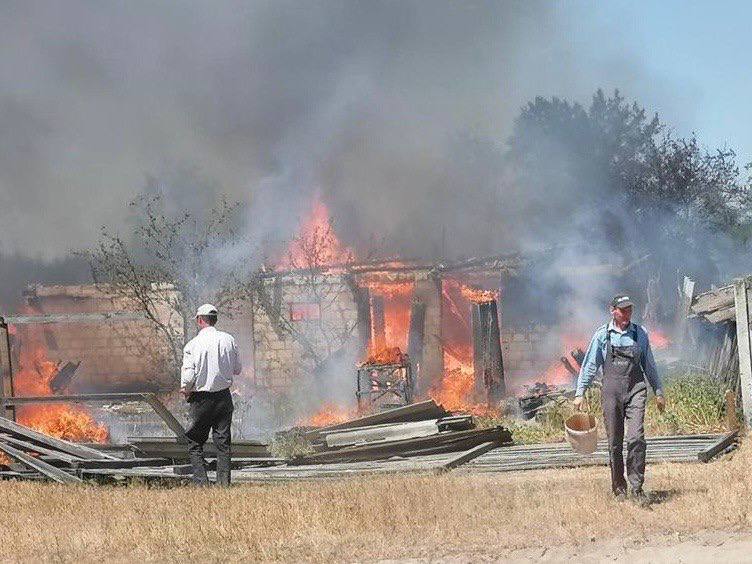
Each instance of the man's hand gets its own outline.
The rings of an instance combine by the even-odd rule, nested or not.
[[[574,398],[574,405],[575,411],[579,411],[583,410],[584,406],[584,398],[583,396],[579,396]]]
[[[193,391],[191,391],[181,388],[181,390],[180,391],[184,398],[185,399],[187,400],[190,396],[192,392]]]
[[[666,403],[663,395],[659,395],[657,396],[656,397],[656,405],[660,413],[664,413]]]

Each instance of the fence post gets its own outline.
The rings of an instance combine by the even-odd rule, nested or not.
[[[11,406],[5,406],[4,397],[13,397],[13,390],[12,371],[9,330],[8,326],[3,317],[0,317],[0,413],[4,417],[15,421],[15,407]]]
[[[751,277],[740,279],[735,279],[734,284],[735,310],[739,364],[739,370],[742,404],[743,416],[745,425],[749,425],[752,417],[752,344],[750,340],[749,291]]]

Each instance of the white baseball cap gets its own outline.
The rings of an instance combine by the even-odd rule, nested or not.
[[[202,304],[197,310],[196,317],[201,316],[217,316],[218,314],[216,307],[210,304]]]

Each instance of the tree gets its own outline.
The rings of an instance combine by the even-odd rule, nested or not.
[[[100,239],[95,247],[79,253],[89,262],[94,282],[108,295],[122,299],[142,311],[151,322],[169,354],[169,366],[174,371],[180,366],[183,346],[191,333],[189,322],[193,319],[197,306],[204,302],[211,302],[224,312],[230,310],[240,297],[248,294],[247,287],[255,278],[226,263],[222,256],[225,250],[238,244],[237,228],[240,205],[220,198],[201,216],[186,209],[169,210],[162,192],[140,194],[130,204],[135,220],[128,238],[106,227],[102,228]]]
[[[605,261],[629,264],[648,254],[650,273],[640,272],[638,278],[660,280],[666,294],[672,291],[678,269],[705,282],[715,282],[724,258],[735,241],[744,243],[744,234],[749,233],[750,192],[748,181],[741,177],[733,151],[725,149],[709,152],[702,149],[696,137],[675,138],[656,115],[650,117],[636,102],[628,103],[617,90],[609,98],[599,89],[588,107],[556,98],[537,98],[523,108],[515,123],[506,158],[508,167],[513,173],[518,207],[525,220],[521,227],[525,235],[547,245],[570,243]]]

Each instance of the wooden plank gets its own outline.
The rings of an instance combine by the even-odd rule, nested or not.
[[[743,412],[745,425],[749,425],[752,417],[752,354],[750,336],[748,292],[748,286],[749,278],[735,280],[734,286],[737,339],[739,362],[739,370]]]
[[[372,328],[371,343],[372,347],[370,352],[376,352],[381,350],[386,346],[385,327],[385,320],[384,297],[371,293],[370,297],[371,303],[371,320]]]
[[[377,442],[381,441],[414,438],[434,435],[439,433],[438,419],[414,422],[393,424],[388,425],[368,427],[356,430],[345,430],[328,433],[324,438],[326,445],[330,448]]]
[[[55,467],[43,461],[33,457],[9,445],[0,442],[0,450],[12,458],[29,468],[34,470],[59,483],[82,483],[81,479]]]
[[[494,441],[500,444],[512,444],[512,437],[508,430],[502,427],[496,427],[487,429],[440,433],[432,436],[383,442],[374,444],[349,447],[321,452],[306,456],[293,459],[289,464],[294,465],[385,459],[394,456],[408,457],[422,455],[455,452],[468,449],[486,441]]]
[[[446,472],[458,467],[482,455],[499,446],[498,442],[490,441],[481,444],[451,459],[441,467],[440,472]]]
[[[368,347],[372,337],[371,332],[370,294],[367,287],[362,288],[354,285],[353,292],[356,304],[357,316],[357,325],[359,345],[358,358],[366,358],[368,355]]]
[[[15,408],[7,404],[4,399],[13,396],[13,380],[9,329],[6,320],[0,317],[0,416],[3,416],[11,420],[15,420]]]
[[[738,435],[739,430],[735,430],[728,433],[711,446],[698,453],[697,457],[700,462],[707,462],[730,446],[735,442]]]
[[[150,394],[140,393],[91,393],[87,394],[63,395],[37,396],[27,396],[11,397],[5,398],[6,404],[13,405],[21,405],[41,403],[86,403],[109,402],[147,401],[144,396]]]
[[[93,394],[60,395],[42,396],[14,397],[5,398],[6,405],[19,405],[39,403],[77,403],[110,402],[143,401],[149,404],[152,408],[181,442],[187,443],[185,436],[185,429],[154,393],[97,393]]]
[[[707,314],[703,316],[708,322],[713,323],[719,323],[732,320],[735,318],[735,308],[732,304],[732,306],[714,311]]]
[[[104,312],[100,313],[83,313],[24,315],[10,316],[6,317],[6,322],[14,325],[31,324],[74,323],[98,323],[110,321],[146,320],[145,314],[140,312]]]
[[[24,438],[32,442],[41,444],[54,450],[58,450],[71,455],[86,459],[88,458],[97,459],[117,459],[115,457],[90,448],[53,437],[39,432],[10,420],[4,418],[0,418],[0,430],[12,435]]]
[[[77,460],[72,465],[74,469],[125,469],[141,467],[156,467],[167,466],[171,464],[171,460],[164,458],[131,458],[133,459],[110,460]]]
[[[405,406],[383,411],[358,418],[345,422],[324,427],[306,432],[306,438],[313,439],[332,431],[382,424],[415,421],[430,419],[437,419],[447,416],[448,412],[441,406],[436,404],[433,399],[416,403]]]
[[[188,440],[185,435],[185,430],[178,420],[174,416],[158,398],[155,393],[145,393],[141,395],[146,402],[147,402],[162,419],[165,423],[175,435],[179,443],[187,444]]]
[[[425,324],[426,306],[421,300],[413,299],[411,305],[410,320],[408,334],[408,355],[412,367],[416,393],[420,391],[420,386],[427,384],[421,380],[420,374],[422,363],[424,342],[425,340]]]
[[[730,285],[718,289],[696,295],[693,300],[690,309],[693,314],[704,316],[714,311],[734,306],[735,302],[735,285]]]
[[[145,457],[159,457],[180,460],[188,460],[188,444],[177,442],[176,438],[171,438],[167,441],[155,440],[148,438],[129,438],[128,440],[135,452]],[[252,457],[269,457],[268,446],[259,442],[237,440],[232,443],[231,451],[233,458]],[[204,447],[204,453],[206,457],[217,456],[216,448],[212,442],[207,442]]]
[[[677,304],[674,323],[674,329],[673,340],[674,344],[680,348],[684,346],[686,338],[688,317],[691,311],[691,307],[694,299],[695,283],[691,278],[684,276],[681,283],[677,289]]]
[[[78,457],[64,453],[58,450],[49,449],[43,446],[37,445],[17,438],[7,434],[0,434],[0,441],[10,444],[23,450],[35,452],[41,455],[46,455],[48,456],[69,464],[83,459]]]

